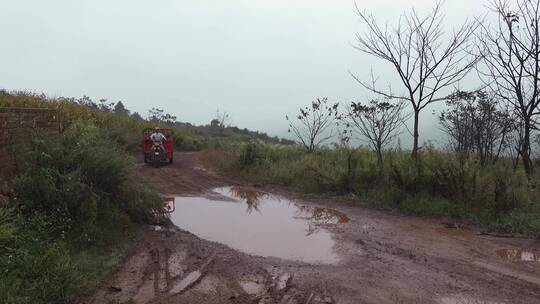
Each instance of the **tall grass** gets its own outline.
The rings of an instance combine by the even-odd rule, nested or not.
[[[510,160],[502,160],[490,166],[481,166],[479,160],[474,158],[463,158],[458,155],[443,152],[430,148],[421,153],[418,162],[411,159],[409,151],[389,150],[384,152],[385,161],[381,169],[378,165],[376,155],[367,149],[350,150],[341,148],[333,149],[322,149],[314,153],[306,153],[301,147],[268,145],[256,142],[236,146],[209,159],[211,165],[225,173],[264,183],[274,184],[309,193],[336,195],[353,194],[359,202],[413,214],[447,216],[462,219],[468,219],[492,228],[524,234],[535,237],[540,237],[540,195],[539,190],[540,176],[536,175],[529,180],[522,169],[515,170]]]

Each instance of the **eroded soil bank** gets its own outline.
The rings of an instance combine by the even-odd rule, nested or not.
[[[402,216],[322,199],[305,200],[293,193],[241,183],[209,172],[197,163],[197,153],[176,153],[175,164],[156,169],[141,164],[140,173],[150,179],[162,193],[169,196],[200,198],[223,202],[223,192],[212,190],[233,186],[242,189],[246,188],[283,197],[310,210],[317,208],[336,211],[346,216],[347,220],[337,220],[331,223],[315,223],[315,227],[330,235],[332,242],[332,251],[338,259],[329,263],[247,254],[248,249],[237,250],[220,243],[206,240],[197,236],[211,238],[192,228],[195,234],[175,227],[160,227],[148,226],[141,234],[134,252],[127,258],[123,268],[95,294],[92,303],[216,303],[536,303],[540,303],[540,263],[537,257],[540,250],[540,241],[534,240],[485,236],[472,227],[459,229],[448,228],[439,220]],[[190,221],[205,221],[205,218],[195,219]]]

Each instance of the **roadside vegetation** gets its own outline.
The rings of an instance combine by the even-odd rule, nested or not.
[[[135,175],[134,163],[131,157],[101,129],[91,123],[75,122],[68,127],[59,141],[51,141],[37,133],[28,148],[21,151],[22,168],[9,182],[3,183],[0,213],[0,268],[2,272],[0,279],[0,302],[5,303],[74,303],[88,295],[108,275],[118,266],[139,223],[159,222],[162,204],[159,195]]]

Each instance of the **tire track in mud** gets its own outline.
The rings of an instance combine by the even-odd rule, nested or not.
[[[138,274],[132,272],[132,263],[127,263],[119,273],[133,273],[133,277],[121,275],[111,279],[109,287],[114,286],[114,291],[110,288],[104,289],[95,296],[92,303],[120,303],[129,301],[140,304],[173,303],[272,303],[300,303],[306,296],[292,285],[292,276],[278,271],[273,275],[265,269],[251,263],[244,261],[231,250],[215,243],[208,246],[202,241],[195,239],[187,241],[192,236],[172,228],[169,237],[164,237],[164,230],[154,231],[150,227],[142,233],[146,239],[153,243],[151,247],[141,250],[130,258],[139,262],[140,269],[146,269]],[[243,282],[250,282],[254,285],[260,285],[260,288],[245,288]],[[181,245],[172,247],[167,243],[181,243]],[[175,259],[171,258],[176,254],[182,257]],[[156,238],[164,242],[155,242]]]

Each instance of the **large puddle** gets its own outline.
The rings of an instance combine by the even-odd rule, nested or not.
[[[237,187],[227,187],[213,190],[224,197],[220,200],[213,200],[201,197],[176,197],[175,202],[175,209],[171,216],[173,223],[183,229],[191,232],[204,239],[221,243],[250,254],[276,257],[313,263],[325,263],[332,264],[338,262],[338,257],[333,249],[334,242],[330,233],[324,228],[329,226],[343,224],[349,220],[346,215],[338,211],[331,209],[297,205],[293,202],[283,198],[250,189]]]

